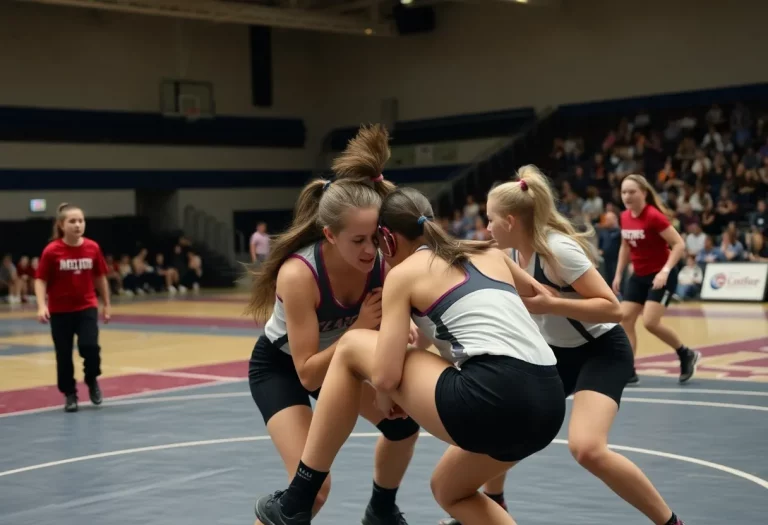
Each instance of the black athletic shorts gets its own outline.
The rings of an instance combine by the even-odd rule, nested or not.
[[[624,330],[619,324],[609,331],[582,346],[570,348],[558,347],[551,347],[557,359],[557,368],[563,383],[566,396],[584,390],[594,391],[606,395],[619,404],[625,386],[634,372],[634,358],[629,340]]]
[[[458,369],[454,367],[446,368],[439,378],[436,386],[435,399],[438,414],[448,434],[460,448],[472,452],[488,455],[500,461],[519,461],[547,447],[558,433],[564,421],[566,409],[565,395],[562,382],[555,366],[538,366],[507,356],[482,355],[470,358]]]
[[[677,268],[673,268],[670,272],[665,286],[659,289],[654,290],[652,287],[653,280],[658,273],[655,273],[644,276],[639,276],[632,274],[629,278],[625,287],[623,301],[644,304],[646,301],[657,302],[667,307],[677,286],[678,274]]]
[[[276,413],[286,408],[297,405],[311,406],[309,397],[317,398],[321,390],[311,391],[304,388],[300,380],[291,356],[274,345],[266,336],[262,335],[255,344],[249,364],[249,383],[252,396],[261,413],[265,423]]]

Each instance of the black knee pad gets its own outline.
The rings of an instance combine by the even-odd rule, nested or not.
[[[385,438],[390,441],[398,441],[406,439],[419,432],[420,428],[419,424],[415,422],[412,418],[409,417],[405,419],[385,419],[375,426],[377,427]]]

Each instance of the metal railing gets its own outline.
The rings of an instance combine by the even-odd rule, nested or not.
[[[184,209],[183,216],[183,230],[193,241],[202,243],[223,256],[233,265],[237,260],[237,254],[246,251],[247,246],[245,235],[241,232],[230,227],[223,222],[191,205],[187,205]]]

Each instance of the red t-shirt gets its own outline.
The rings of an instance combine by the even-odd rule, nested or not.
[[[664,267],[668,258],[670,251],[668,244],[659,234],[670,226],[670,222],[666,216],[654,206],[646,205],[642,211],[637,217],[633,217],[630,210],[623,211],[621,215],[621,231],[622,237],[630,247],[630,258],[634,268],[634,273],[639,276],[644,276],[657,273]]]
[[[48,244],[41,255],[38,269],[35,277],[47,282],[48,308],[50,313],[59,313],[79,311],[89,308],[98,307],[98,303],[93,278],[107,274],[107,267],[99,245],[93,240],[83,238],[82,244],[78,246],[71,246],[64,243],[62,239],[55,240]]]

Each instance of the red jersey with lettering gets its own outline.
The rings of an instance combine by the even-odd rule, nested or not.
[[[660,234],[670,226],[670,222],[666,216],[654,206],[646,205],[642,211],[637,217],[633,217],[630,210],[623,211],[621,215],[621,231],[622,237],[628,244],[630,248],[630,258],[636,275],[643,276],[657,273],[662,270],[667,261],[670,251],[668,244]]]
[[[42,253],[36,275],[36,278],[47,282],[48,308],[50,313],[59,313],[80,311],[89,308],[99,307],[94,284],[94,278],[107,274],[107,267],[101,249],[96,242],[87,238],[83,238],[83,242],[78,246],[71,246],[58,239],[48,244]]]

